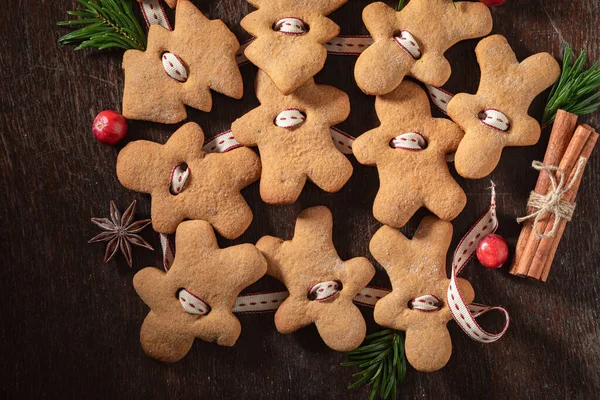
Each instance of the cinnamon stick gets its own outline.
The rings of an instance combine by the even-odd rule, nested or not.
[[[543,264],[542,272],[539,277],[533,276],[536,279],[540,279],[544,282],[546,282],[559,244],[565,230],[567,224],[567,220],[560,220],[557,231],[550,243],[549,248],[545,253],[546,254],[545,259],[539,261]],[[583,149],[580,156],[588,160],[597,142],[600,135],[594,131],[590,136]],[[572,202],[574,202],[581,182],[583,177],[583,173],[587,165],[587,161],[581,175],[571,190],[565,194],[565,200]]]
[[[559,163],[559,167],[568,178],[581,153],[582,149],[591,133],[592,129],[586,125],[580,125],[576,129],[564,155]],[[530,268],[541,240],[535,233],[535,227],[537,227],[537,231],[541,233],[545,232],[547,226],[551,215],[546,215],[539,219],[537,225],[533,224],[533,229],[528,238],[520,262],[523,263],[524,273],[519,272],[519,275],[529,275]],[[561,178],[557,176],[557,179]]]
[[[543,161],[544,165],[558,165],[563,156],[574,133],[578,118],[575,114],[559,109],[556,115],[549,138],[549,143]],[[516,275],[526,275],[528,266],[521,260],[529,237],[533,230],[533,221],[527,219],[523,224],[515,250],[513,262],[509,272]],[[549,191],[550,183],[549,176],[545,171],[541,171],[538,177],[534,191],[540,194],[545,194]],[[529,214],[534,211],[529,206],[526,213]]]

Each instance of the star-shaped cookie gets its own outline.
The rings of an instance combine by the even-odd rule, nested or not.
[[[240,45],[235,36],[221,20],[208,20],[189,0],[179,0],[176,9],[176,25],[174,30],[170,31],[158,25],[152,25],[149,29],[147,51],[131,50],[126,51],[123,58],[123,67],[125,71],[125,83],[123,99],[123,115],[127,118],[153,121],[163,123],[178,123],[187,117],[185,105],[205,111],[210,111],[212,107],[212,99],[209,88],[238,100],[243,95],[243,83],[235,57]],[[182,82],[169,76],[165,69],[168,63],[178,62],[179,68],[185,68],[186,80]],[[173,56],[177,62],[164,57]]]
[[[461,212],[466,203],[466,194],[450,174],[445,158],[446,154],[456,150],[463,135],[461,129],[449,119],[431,117],[429,101],[426,94],[416,83],[405,81],[390,93],[376,98],[375,108],[382,125],[357,137],[353,145],[353,151],[358,161],[363,164],[377,166],[380,179],[380,188],[375,199],[373,210],[375,218],[384,224],[402,228],[419,208],[426,207],[443,220],[452,220]],[[404,139],[410,143],[404,144]]]
[[[363,11],[363,20],[374,41],[358,58],[355,68],[355,77],[357,84],[365,93],[373,95],[382,95],[390,92],[400,84],[407,74],[425,83],[436,86],[442,86],[451,75],[451,66],[443,54],[452,46],[462,40],[486,36],[492,30],[492,16],[486,5],[478,2],[452,2],[448,0],[411,0],[400,12],[381,2],[370,4]]]
[[[196,338],[226,346],[234,345],[241,332],[241,324],[231,311],[237,296],[242,290],[262,277],[266,271],[266,261],[260,252],[252,244],[242,244],[219,250],[213,230],[206,221],[196,221],[181,222],[176,233],[176,256],[170,269],[166,273],[154,267],[144,268],[136,274],[133,281],[135,289],[144,302],[150,307],[150,312],[145,319],[141,329],[140,338],[143,349],[149,356],[165,362],[176,362],[187,354]]]
[[[325,16],[342,6],[347,0],[248,0],[257,10],[249,14],[241,20],[240,25],[256,39],[245,49],[244,54],[251,62],[267,73],[281,92],[286,95],[293,92],[323,68],[327,55],[327,49],[322,45],[339,34],[339,26]]]
[[[232,133],[241,144],[249,146],[258,146],[263,167],[260,185],[260,193],[263,200],[271,204],[290,204],[296,201],[304,186],[307,178],[327,192],[338,192],[354,172],[351,163],[334,145],[330,133],[330,127],[345,120],[351,111],[348,97],[345,93],[331,86],[325,85],[317,85],[312,78],[290,95],[281,94],[266,74],[259,70],[256,80],[256,93],[261,105],[235,121],[232,126]],[[285,127],[283,123],[290,121],[279,121],[288,112],[294,112],[287,117],[296,119],[297,125]]]
[[[412,240],[408,239],[397,230],[388,226],[381,227],[370,240],[370,250],[374,258],[383,266],[390,278],[393,291],[377,302],[374,311],[374,318],[379,325],[406,332],[405,351],[407,359],[416,370],[427,372],[436,371],[444,366],[449,359],[452,351],[451,339],[446,324],[453,318],[445,299],[450,281],[446,274],[446,254],[452,238],[452,224],[428,215],[422,220]],[[408,306],[416,299],[426,295],[433,296],[439,300],[432,310],[422,310]],[[474,296],[474,291],[468,281],[458,278],[457,283],[467,303],[472,303]]]
[[[366,329],[364,318],[352,301],[355,295],[363,289],[373,276],[375,271],[371,263],[364,256],[342,261],[335,250],[332,240],[332,230],[333,224],[331,212],[324,206],[305,209],[297,218],[293,240],[286,241],[270,236],[262,237],[256,246],[265,255],[268,265],[267,274],[283,282],[291,294],[280,306],[275,315],[275,324],[280,333],[289,333],[314,323],[321,337],[328,346],[337,351],[349,351],[359,346],[365,337]],[[319,299],[319,294],[327,290],[330,285],[336,286],[336,290],[330,292],[329,296]],[[313,294],[317,295],[317,299],[311,299]],[[331,282],[328,286],[321,284]]]
[[[478,90],[475,95],[460,93],[454,96],[448,104],[448,115],[465,130],[465,135],[456,152],[455,163],[457,172],[464,177],[474,179],[483,178],[492,172],[499,162],[503,148],[510,146],[527,146],[535,144],[539,139],[541,130],[538,122],[528,115],[528,110],[534,98],[554,83],[560,74],[560,67],[556,60],[548,53],[537,53],[519,63],[506,38],[500,35],[493,35],[480,41],[475,50],[481,71],[481,77]],[[495,120],[505,124],[494,124]],[[495,119],[492,123],[487,123],[491,119]]]
[[[200,219],[208,221],[220,234],[229,239],[234,239],[243,233],[252,221],[252,211],[240,193],[241,189],[258,180],[260,173],[260,159],[250,148],[238,148],[225,153],[206,153],[202,150],[204,135],[200,127],[194,123],[187,123],[177,130],[164,145],[144,140],[132,142],[122,149],[118,156],[116,169],[118,178],[122,185],[132,190],[150,194],[152,198],[152,227],[158,232],[167,234],[175,232],[177,225],[185,219]],[[172,183],[177,167],[183,164],[187,166],[187,179],[178,194],[172,192]]]

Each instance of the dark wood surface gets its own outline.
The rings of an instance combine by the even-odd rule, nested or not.
[[[54,25],[76,1],[3,1],[2,66],[0,73],[0,244],[2,323],[0,327],[1,356],[0,391],[8,398],[206,398],[283,399],[367,398],[367,389],[346,390],[355,370],[338,366],[346,357],[325,347],[312,326],[290,335],[279,334],[273,325],[273,314],[239,316],[244,330],[232,349],[197,341],[188,355],[177,364],[161,364],[145,356],[139,344],[139,328],[148,310],[132,288],[132,275],[146,265],[160,265],[160,253],[136,248],[133,269],[129,269],[121,256],[105,266],[102,261],[104,246],[85,243],[99,231],[88,219],[108,215],[110,198],[123,210],[134,199],[139,200],[138,218],[149,216],[149,197],[126,190],[116,181],[115,162],[119,148],[100,145],[89,130],[95,114],[104,109],[120,110],[123,84],[120,52],[74,51],[55,42],[65,30]],[[430,375],[409,369],[406,384],[400,388],[401,398],[595,399],[600,388],[600,316],[598,304],[599,271],[600,159],[597,154],[590,161],[579,195],[575,220],[569,224],[547,285],[513,277],[504,269],[491,271],[472,263],[462,275],[472,281],[479,302],[504,305],[511,311],[511,326],[504,339],[486,346],[469,340],[452,321],[449,325],[455,350],[447,367]],[[309,183],[297,203],[289,206],[269,206],[260,201],[257,183],[243,191],[256,216],[248,231],[236,241],[219,240],[221,245],[256,241],[265,234],[291,238],[295,216],[305,207],[321,204],[331,207],[334,215],[334,241],[342,258],[368,255],[369,238],[379,227],[370,210],[379,184],[375,168],[361,166],[350,156],[355,169],[352,179],[338,194],[325,194]],[[493,10],[494,32],[505,35],[521,59],[537,51],[548,51],[560,59],[563,43],[586,49],[594,60],[600,58],[600,3],[596,0],[508,0],[506,5]],[[537,178],[529,163],[543,156],[547,142],[547,131],[536,146],[506,150],[499,166],[491,177],[498,186],[500,232],[514,249],[519,229],[514,218],[523,214],[525,201]],[[340,128],[356,136],[379,124],[373,108],[374,98],[362,94],[352,80],[355,57],[329,56],[325,68],[316,77],[317,82],[333,85],[349,93],[353,112]],[[198,122],[209,137],[230,128],[231,122],[257,105],[252,85],[256,67],[242,66],[246,93],[240,102],[215,94],[212,113],[189,110],[189,120]],[[454,70],[447,90],[475,92],[479,74],[473,50],[477,41],[466,41],[447,52]],[[454,221],[455,232],[452,249],[488,203],[489,180],[460,180],[469,199],[464,212]],[[238,21],[252,9],[244,0],[216,1],[194,1],[211,18],[222,18],[241,41],[248,38]],[[366,34],[360,12],[369,1],[352,0],[331,16],[345,34]],[[177,127],[133,121],[126,141],[144,138],[164,142]],[[278,282],[266,277],[249,289],[253,291],[283,288]],[[421,217],[427,213],[420,211],[402,231],[411,236]],[[378,330],[370,309],[363,309],[370,333]],[[544,99],[537,98],[530,113],[539,119]],[[483,325],[492,328],[500,326],[498,316],[484,317]],[[373,283],[388,287],[386,275],[380,268]],[[600,128],[599,114],[581,120]],[[142,235],[158,247],[157,237],[149,230]]]

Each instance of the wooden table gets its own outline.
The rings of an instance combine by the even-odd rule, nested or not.
[[[272,314],[239,316],[244,330],[235,347],[228,348],[197,341],[189,354],[177,364],[161,364],[146,356],[139,345],[139,328],[148,310],[132,288],[133,274],[146,265],[160,266],[160,252],[135,249],[133,270],[128,268],[122,257],[104,266],[102,261],[104,246],[85,243],[99,231],[89,218],[108,216],[110,198],[123,210],[132,200],[138,199],[138,219],[150,215],[149,197],[124,189],[117,180],[114,167],[119,148],[100,145],[89,130],[94,116],[103,109],[120,110],[123,84],[120,52],[79,51],[57,45],[56,40],[67,31],[54,25],[76,4],[74,0],[62,2],[25,0],[4,7],[2,66],[0,73],[0,192],[2,302],[0,391],[8,398],[167,398],[322,399],[338,397],[367,399],[368,389],[346,390],[355,370],[338,366],[346,357],[325,347],[313,326],[287,336],[276,332]],[[600,316],[598,302],[599,271],[600,159],[596,154],[590,161],[578,199],[575,220],[569,224],[547,285],[510,276],[506,269],[491,271],[472,263],[462,275],[472,281],[479,302],[503,305],[511,311],[511,326],[503,339],[491,345],[481,345],[467,338],[452,321],[449,325],[455,350],[447,367],[430,375],[409,369],[406,382],[400,389],[401,398],[589,399],[596,396],[600,387]],[[297,203],[289,206],[269,206],[260,201],[257,183],[243,191],[256,216],[248,231],[236,241],[218,240],[222,246],[256,241],[265,233],[290,239],[296,215],[306,207],[322,204],[332,208],[334,216],[334,241],[341,257],[369,256],[368,241],[380,225],[370,211],[379,184],[375,168],[360,165],[351,157],[355,170],[350,182],[337,194],[326,194],[309,183]],[[520,59],[543,50],[559,58],[566,41],[576,49],[585,48],[593,59],[600,58],[600,3],[596,0],[512,0],[493,10],[494,32],[506,35]],[[523,214],[526,199],[537,178],[530,161],[542,158],[547,142],[547,131],[536,146],[505,150],[501,163],[490,178],[498,185],[500,232],[514,249],[519,228],[514,218]],[[378,125],[373,97],[362,94],[353,81],[354,56],[330,56],[315,81],[336,86],[349,93],[353,113],[339,128],[356,136]],[[208,137],[229,129],[231,122],[258,104],[252,88],[256,67],[242,66],[246,94],[240,102],[215,94],[211,114],[189,109],[189,120],[199,122]],[[479,72],[473,51],[477,40],[460,43],[446,53],[454,69],[446,88],[451,91],[476,91]],[[454,222],[455,233],[452,249],[489,202],[489,180],[459,180],[469,199],[465,210]],[[239,27],[239,20],[253,9],[243,0],[194,2],[212,18],[222,18],[242,42],[250,36]],[[361,11],[369,1],[353,0],[331,15],[343,34],[368,34],[361,21]],[[177,127],[131,120],[127,141],[141,139],[164,142]],[[281,289],[283,285],[266,277],[251,287],[250,291]],[[402,231],[411,236],[425,211],[420,211]],[[373,321],[371,309],[362,308],[370,333],[380,329]],[[532,104],[531,115],[540,118],[545,94]],[[500,327],[500,316],[484,317],[483,324],[491,329]],[[373,283],[383,286],[390,284],[380,268]],[[157,236],[148,229],[143,236],[158,248]],[[599,114],[581,120],[600,128]]]

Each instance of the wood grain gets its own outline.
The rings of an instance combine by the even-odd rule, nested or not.
[[[197,341],[187,358],[172,365],[160,364],[145,356],[139,344],[139,328],[148,310],[132,289],[132,277],[141,267],[160,264],[159,253],[136,249],[131,271],[123,259],[103,265],[103,246],[85,244],[97,231],[89,217],[107,215],[111,198],[123,209],[134,199],[138,199],[138,219],[149,215],[149,198],[122,188],[114,173],[118,149],[96,143],[89,129],[94,116],[103,109],[120,110],[123,82],[120,52],[74,51],[55,42],[67,31],[54,25],[76,1],[20,0],[3,7],[2,64],[0,71],[0,246],[2,323],[0,327],[1,358],[0,389],[6,398],[169,398],[319,399],[341,397],[366,400],[368,389],[346,390],[355,370],[338,366],[345,357],[326,348],[312,327],[287,336],[276,332],[272,314],[240,316],[244,332],[233,349]],[[510,276],[506,270],[485,270],[473,263],[462,275],[474,285],[477,301],[503,305],[511,311],[511,328],[501,341],[485,346],[469,340],[453,322],[449,324],[455,350],[447,367],[431,375],[410,370],[400,398],[586,399],[595,397],[600,389],[600,314],[597,300],[600,283],[598,218],[600,210],[600,157],[594,155],[589,162],[579,194],[574,221],[568,224],[547,285]],[[334,241],[342,258],[368,255],[368,240],[379,227],[370,210],[378,187],[377,169],[360,165],[351,157],[356,173],[338,194],[326,194],[309,184],[295,205],[271,207],[260,202],[257,183],[243,191],[256,216],[248,231],[236,241],[220,240],[221,245],[256,241],[265,234],[291,238],[295,216],[306,207],[321,204],[331,207],[334,217]],[[596,0],[513,0],[493,10],[494,32],[506,35],[520,59],[544,49],[559,58],[566,41],[576,49],[585,48],[593,59],[600,59],[600,3]],[[498,187],[500,232],[514,248],[519,230],[514,218],[523,214],[529,191],[534,187],[538,175],[530,166],[532,159],[543,159],[548,136],[547,131],[536,146],[505,150],[501,163],[491,177]],[[354,57],[330,56],[315,81],[331,84],[349,93],[353,113],[338,127],[356,136],[378,125],[373,97],[363,95],[353,82]],[[212,113],[190,110],[189,120],[198,122],[209,136],[229,129],[231,122],[257,105],[252,83],[257,69],[249,65],[242,67],[246,93],[240,102],[215,94]],[[446,53],[454,69],[447,90],[475,92],[479,74],[473,50],[477,41],[466,41]],[[455,221],[454,246],[488,203],[488,180],[459,180],[468,196],[468,206]],[[252,8],[243,0],[199,1],[194,2],[212,18],[222,18],[241,41],[249,38],[238,23]],[[368,0],[353,0],[331,15],[343,34],[366,34],[360,15]],[[176,127],[132,121],[128,139],[166,140]],[[251,287],[252,291],[283,288],[276,280],[266,278]],[[411,236],[424,212],[420,211],[402,231]],[[378,330],[370,309],[363,309],[370,332]],[[531,114],[541,118],[543,95],[532,104]],[[483,317],[485,327],[499,327],[497,316]],[[379,270],[373,283],[389,286],[385,273]],[[598,114],[580,120],[598,128],[600,121]],[[149,231],[142,235],[157,246],[158,238]]]

